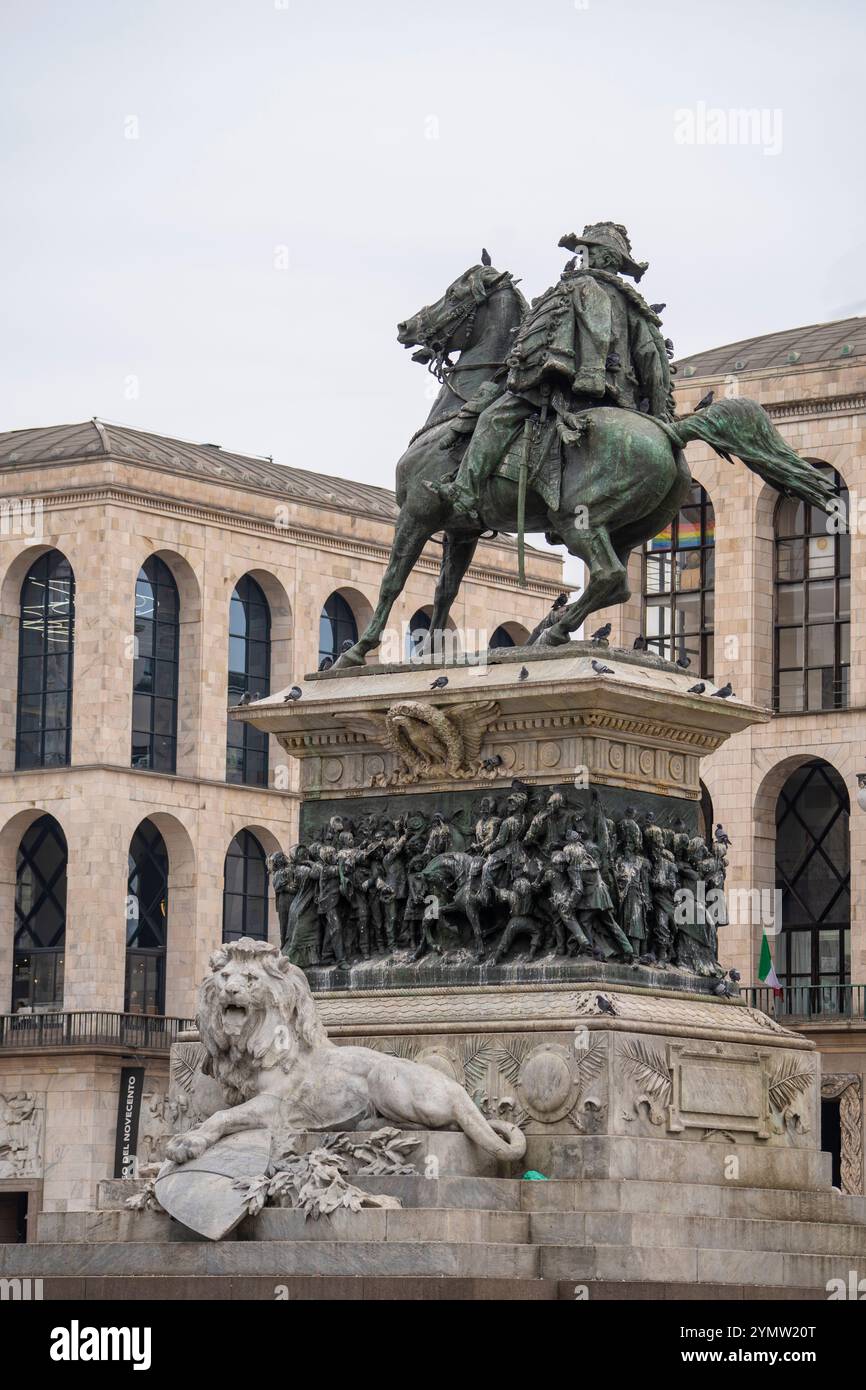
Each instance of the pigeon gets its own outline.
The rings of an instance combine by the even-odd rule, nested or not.
[[[617,1010],[611,1001],[604,995],[598,994],[596,997],[596,1003],[600,1012],[614,1016],[617,1014]]]
[[[650,402],[648,398],[642,398],[639,404],[639,412],[647,414],[650,410]]]
[[[673,357],[675,351],[673,342],[670,338],[666,338],[664,341],[666,352],[669,358]]]
[[[714,397],[714,390],[710,389],[698,403],[694,410],[701,410],[707,408],[712,404]]]
[[[577,257],[573,257],[567,262],[563,268],[563,275],[571,274],[575,270],[577,263]]]
[[[726,981],[722,980],[717,984],[713,990],[713,994],[718,997],[723,998],[731,997],[732,991]]]
[[[299,700],[302,696],[302,692],[301,688],[297,686],[293,686],[284,698],[284,702],[291,702]]]
[[[734,694],[730,681],[724,685],[724,686],[712,693],[712,697],[716,698],[725,699],[729,698]]]
[[[732,842],[725,831],[723,825],[720,823],[715,826],[715,841],[727,847],[731,846]]]
[[[492,266],[492,259],[487,249],[482,246],[481,257],[481,261],[484,266]]]
[[[661,303],[654,303],[649,306],[652,312],[658,315],[660,315],[666,307],[666,301]]]
[[[431,684],[429,688],[432,690],[443,689],[448,685],[448,677],[443,675],[436,678]]]
[[[530,674],[528,669],[524,666],[522,666],[518,677],[519,681],[524,681],[528,679]]]
[[[248,705],[251,701],[251,695],[249,691],[245,691],[241,697],[239,701],[239,706],[244,706]]]
[[[351,649],[354,644],[353,639],[345,639],[341,645],[341,653],[344,653]]]
[[[325,656],[320,663],[318,669],[320,672],[329,670],[334,666],[333,658],[329,656]]]
[[[601,675],[614,674],[613,669],[593,659],[590,664],[597,675]]]
[[[567,592],[559,592],[551,607],[551,611],[557,611],[566,604],[568,600],[568,596]]]
[[[485,771],[493,772],[503,761],[501,755],[497,754],[482,759],[482,766]]]
[[[738,970],[731,968],[728,973],[730,979],[735,983],[739,983],[741,979],[741,974]]]
[[[621,363],[621,358],[616,352],[612,352],[607,357],[605,363],[605,370],[612,371],[620,367]]]
[[[683,654],[676,659],[676,665],[685,671],[691,664],[691,659],[687,654]]]
[[[633,646],[633,650],[640,651],[647,651],[647,640],[643,635],[639,635],[634,641]]]
[[[609,622],[591,634],[591,640],[594,642],[600,642],[608,638],[612,630],[612,624]]]
[[[706,690],[706,686],[703,682],[699,682],[688,689],[687,693],[699,695],[703,694]]]

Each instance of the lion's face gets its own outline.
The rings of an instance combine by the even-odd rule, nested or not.
[[[247,937],[225,945],[211,957],[211,967],[200,988],[198,1018],[202,1041],[212,1058],[227,1053],[259,1060],[259,1065],[275,1065],[264,1058],[272,1051],[276,1030],[280,1029],[283,1041],[280,1053],[286,1053],[286,1040],[295,1038],[308,1047],[324,1041],[326,1036],[316,1016],[315,1007],[305,976],[273,946]]]
[[[214,971],[211,1001],[225,1034],[232,1039],[238,1039],[251,1030],[273,1001],[273,990],[256,963],[245,964],[237,961],[230,961],[221,969]]]

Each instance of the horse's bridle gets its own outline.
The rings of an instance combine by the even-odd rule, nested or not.
[[[502,368],[502,362],[493,362],[451,363],[448,358],[449,349],[441,345],[443,338],[446,343],[466,323],[470,337],[478,309],[504,287],[512,282],[511,272],[503,271],[487,285],[482,284],[483,293],[479,299],[473,289],[466,305],[457,305],[435,329],[429,320],[429,306],[423,307],[416,316],[420,326],[418,341],[423,349],[431,353],[426,369],[442,384],[446,384],[463,402],[467,399],[457,388],[451,378],[461,370],[472,370],[490,368]],[[437,348],[434,342],[441,343]]]

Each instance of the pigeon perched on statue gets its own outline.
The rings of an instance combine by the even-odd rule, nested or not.
[[[715,841],[723,846],[728,847],[732,845],[732,842],[725,831],[723,825],[720,823],[715,826]]]
[[[595,643],[599,643],[608,639],[612,630],[612,624],[609,622],[591,634],[591,640]]]
[[[444,689],[448,684],[448,677],[443,675],[438,677],[431,683],[429,688],[432,690]]]
[[[722,687],[712,693],[712,698],[728,699],[734,694],[730,681]]]
[[[702,682],[700,682],[689,688],[688,687],[687,693],[700,695],[704,693],[706,689],[706,685]]]
[[[284,702],[293,702],[302,698],[302,692],[301,688],[297,686],[293,686],[284,698]]]
[[[591,667],[597,675],[605,675],[614,674],[613,669],[605,665],[594,659],[591,660]]]

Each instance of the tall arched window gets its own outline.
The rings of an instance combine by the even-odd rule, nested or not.
[[[786,992],[784,1002],[789,1013],[847,1013],[847,985],[850,979],[850,894],[849,797],[843,780],[832,766],[818,758],[797,769],[787,780],[779,796],[776,813],[776,886],[782,896],[782,932],[777,938],[775,967]]]
[[[244,936],[267,941],[268,905],[266,856],[258,840],[250,831],[242,830],[231,842],[225,860],[223,904],[223,941],[232,941]]]
[[[643,633],[647,636],[648,648],[669,661],[689,656],[693,674],[713,679],[714,589],[714,513],[712,504],[703,488],[694,483],[685,503],[669,526],[646,544],[643,560]]]
[[[431,618],[430,614],[421,608],[411,618],[406,638],[406,647],[405,660],[410,663],[418,653],[430,630]]]
[[[253,700],[270,694],[271,627],[270,610],[262,589],[248,574],[239,581],[232,595],[229,616],[229,654],[228,699],[230,705],[237,705],[247,692]],[[268,734],[249,725],[230,718],[228,722],[227,742],[226,781],[257,786],[268,786]]]
[[[51,815],[43,815],[32,824],[21,839],[17,859],[13,969],[12,1012],[24,1006],[62,1009],[66,910],[67,846],[62,829]]]
[[[346,600],[337,592],[330,595],[325,604],[320,617],[319,662],[328,657],[336,661],[345,642],[350,641],[354,644],[358,639],[357,625],[352,610]]]
[[[167,945],[169,860],[163,837],[151,820],[144,820],[133,835],[128,860],[125,1011],[133,1013],[163,1014],[165,1006],[165,969]]]
[[[136,642],[133,677],[132,767],[174,773],[176,766],[179,640],[179,603],[177,585],[167,565],[156,556],[150,556],[141,569],[136,582],[134,630]]]
[[[16,768],[67,766],[70,761],[74,628],[74,577],[69,563],[60,552],[52,549],[37,559],[28,571],[22,585],[20,600],[18,688],[16,742]]]
[[[781,712],[843,708],[848,705],[848,683],[850,656],[850,534],[833,533],[825,513],[794,499],[780,499],[775,512],[775,595],[774,708]],[[848,493],[840,476],[826,466],[822,471],[833,479],[847,515]]]

